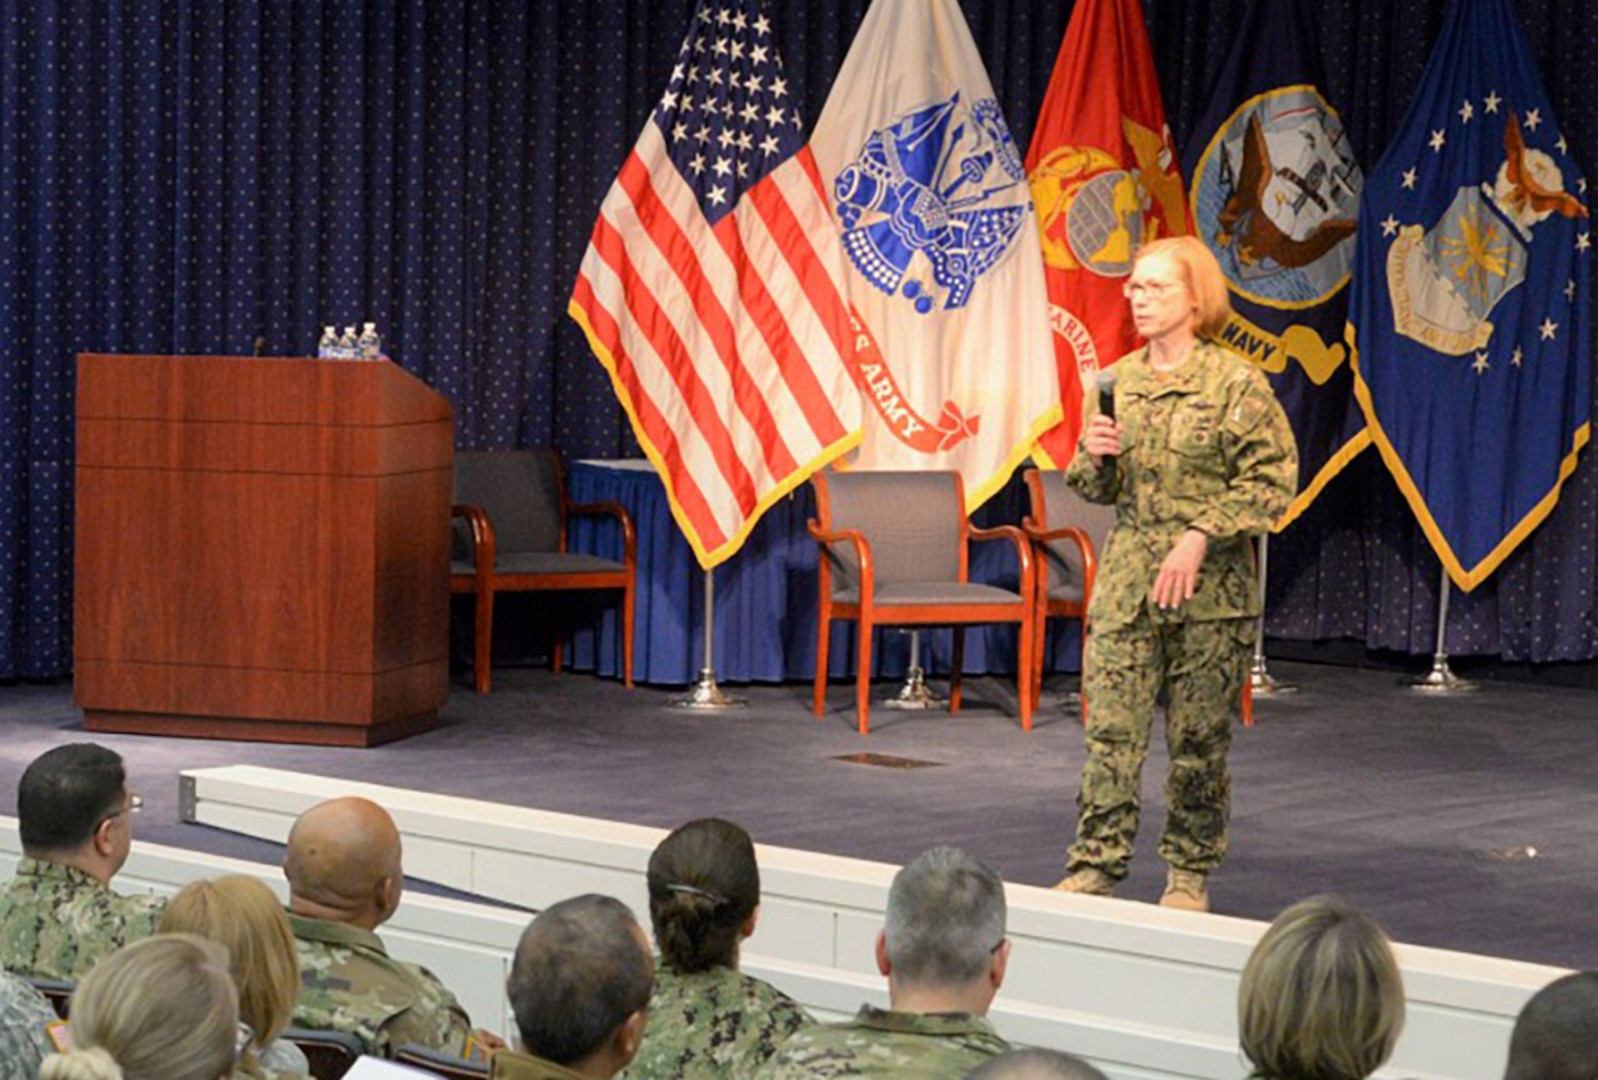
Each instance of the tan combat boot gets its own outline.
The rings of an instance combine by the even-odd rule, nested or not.
[[[1210,908],[1207,886],[1207,876],[1204,872],[1187,870],[1171,867],[1168,872],[1167,884],[1159,905],[1187,911],[1208,912]]]
[[[1095,867],[1083,867],[1073,872],[1053,886],[1054,890],[1064,892],[1111,897],[1116,883],[1115,879],[1102,870]]]

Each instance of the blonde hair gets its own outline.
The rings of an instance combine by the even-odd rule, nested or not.
[[[1400,974],[1387,937],[1373,921],[1333,896],[1309,898],[1282,911],[1249,957],[1241,978],[1238,1008],[1240,1040],[1244,1052],[1255,1067],[1255,1075],[1287,1080],[1362,1080],[1388,1060],[1404,1024],[1404,994]]]
[[[215,943],[190,934],[167,934],[140,940],[102,959],[80,983],[73,997],[69,1034],[73,1050],[46,1058],[39,1071],[40,1080],[217,1080],[230,1074],[236,1058],[237,996],[228,968],[227,950]]]
[[[1135,255],[1134,265],[1151,256],[1162,256],[1171,261],[1194,299],[1196,313],[1195,332],[1200,338],[1215,340],[1233,314],[1224,273],[1214,255],[1202,241],[1192,236],[1175,236],[1153,241],[1140,247]]]
[[[295,940],[287,917],[273,892],[258,879],[240,874],[213,879],[190,882],[171,899],[160,923],[160,932],[188,932],[214,941],[227,948],[238,993],[240,1018],[253,1029],[258,1047],[268,1047],[290,1023],[302,985]]]

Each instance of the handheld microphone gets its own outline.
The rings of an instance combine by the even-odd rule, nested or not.
[[[1114,369],[1099,372],[1097,376],[1098,406],[1099,413],[1114,421],[1116,417],[1115,397],[1114,393],[1118,374]],[[1110,480],[1114,480],[1117,467],[1117,456],[1112,454],[1104,456],[1103,468],[1107,471]]]

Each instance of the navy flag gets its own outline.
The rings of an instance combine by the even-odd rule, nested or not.
[[[1353,377],[1343,339],[1362,175],[1337,112],[1324,96],[1319,56],[1299,0],[1254,0],[1247,10],[1205,112],[1189,141],[1184,170],[1191,179],[1191,201],[1196,229],[1226,274],[1235,314],[1222,333],[1226,344],[1264,370],[1292,424],[1300,459],[1297,497],[1275,527],[1278,531],[1303,512],[1329,480],[1370,443],[1364,420],[1352,398]]]
[[[1590,238],[1586,186],[1552,111],[1508,0],[1456,0],[1401,130],[1368,179],[1359,218],[1360,239],[1351,291],[1348,336],[1355,368],[1356,393],[1383,458],[1452,579],[1467,592],[1489,576],[1551,511],[1589,436],[1591,397],[1589,295]]]

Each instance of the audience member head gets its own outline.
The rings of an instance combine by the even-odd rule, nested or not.
[[[101,881],[109,882],[126,860],[131,844],[131,816],[135,798],[127,791],[125,770],[119,755],[94,743],[76,743],[55,747],[35,759],[24,772],[18,787],[17,806],[20,837],[26,856],[74,866]]]
[[[672,832],[657,846],[650,859],[647,876],[651,921],[666,966],[687,974],[717,967],[737,968],[740,941],[753,932],[760,895],[759,873],[752,840],[741,826],[715,818],[692,821]]]
[[[290,909],[300,915],[346,923],[369,930],[385,923],[397,908],[403,889],[400,835],[390,815],[378,804],[355,796],[324,801],[304,812],[295,823],[289,836],[283,869],[291,890]]]
[[[1505,1080],[1589,1080],[1598,1075],[1598,972],[1585,971],[1571,974],[1554,981],[1534,995],[1525,1005],[1516,1021],[1512,1034]]]
[[[888,977],[894,1008],[909,1012],[964,1011],[984,1015],[1001,984],[1009,952],[1006,930],[1006,903],[1003,884],[997,874],[977,860],[954,847],[934,847],[901,869],[890,886],[884,930],[877,942],[878,968]]]
[[[507,990],[525,1051],[588,1076],[608,1078],[623,1070],[636,1053],[643,1034],[654,983],[653,963],[646,937],[628,908],[613,898],[590,894],[559,902],[539,914],[524,931],[517,948]]]
[[[40,1068],[39,1080],[217,1080],[230,1074],[235,1063],[237,1043],[237,995],[229,972],[226,950],[216,943],[188,934],[166,934],[140,940],[102,959],[81,982],[73,996],[70,1028],[71,1052],[49,1056]]]
[[[1386,935],[1373,921],[1335,897],[1315,897],[1288,907],[1276,918],[1250,955],[1241,978],[1238,1009],[1241,1044],[1257,1075],[1285,1080],[1360,1080],[1377,1070],[1391,1055],[1404,1023],[1404,992],[1398,968]]]
[[[238,993],[240,1019],[252,1029],[257,1047],[268,1047],[288,1026],[298,999],[301,983],[296,946],[288,920],[272,891],[256,878],[234,874],[209,881],[195,881],[184,887],[169,901],[159,926],[160,933],[190,933],[213,941],[227,948]]]
[[[1201,338],[1215,339],[1233,314],[1225,276],[1215,256],[1204,242],[1193,236],[1174,236],[1153,241],[1140,247],[1134,258],[1134,266],[1145,259],[1157,257],[1169,260],[1176,275],[1187,288],[1194,305],[1194,332]]]
[[[1093,1065],[1077,1057],[1055,1050],[1035,1048],[1010,1051],[989,1059],[966,1076],[968,1080],[1107,1080],[1104,1074]]]

